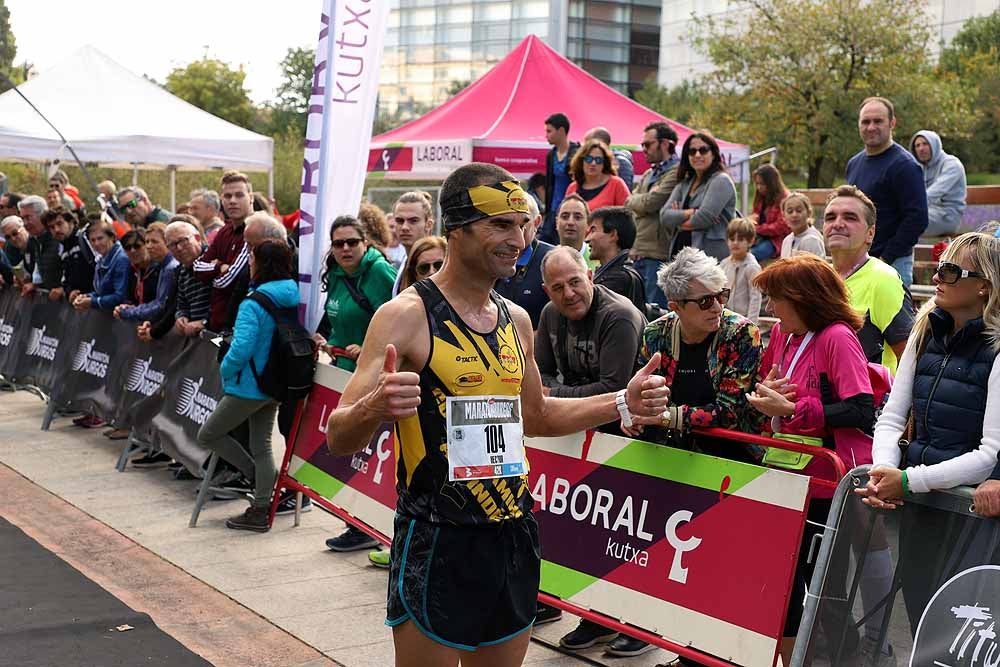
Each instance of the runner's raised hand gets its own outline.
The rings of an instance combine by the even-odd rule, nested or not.
[[[663,376],[653,374],[659,369],[661,356],[658,351],[650,359],[633,377],[628,384],[626,394],[626,400],[629,410],[633,416],[633,423],[651,425],[660,423],[662,412],[669,406],[670,389],[666,384],[666,380]]]
[[[366,409],[379,417],[381,421],[393,422],[416,415],[420,400],[419,374],[412,372],[397,372],[397,353],[394,345],[387,344],[383,363],[376,386],[364,400]]]

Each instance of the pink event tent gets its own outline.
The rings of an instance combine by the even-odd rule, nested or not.
[[[554,112],[563,112],[571,119],[571,139],[578,140],[592,127],[603,126],[609,130],[614,144],[632,148],[637,176],[648,167],[638,144],[648,123],[657,120],[668,122],[677,131],[681,144],[691,132],[690,128],[660,115],[611,88],[559,54],[534,35],[530,35],[500,62],[471,85],[436,109],[400,127],[372,138],[367,171],[382,173],[388,178],[441,178],[457,167],[472,161],[494,163],[523,178],[545,170],[545,156],[549,148],[544,135],[544,119]],[[726,164],[737,164],[749,156],[749,146],[719,141]],[[745,168],[733,174],[738,181]]]

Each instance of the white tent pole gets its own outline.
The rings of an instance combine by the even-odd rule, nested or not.
[[[172,165],[168,167],[169,172],[170,190],[170,211],[176,211],[176,166]]]
[[[139,169],[138,166],[138,162],[133,162],[133,172],[132,185],[137,187],[138,183],[138,173]]]
[[[268,197],[273,200],[274,197],[274,172],[271,168],[268,172]]]

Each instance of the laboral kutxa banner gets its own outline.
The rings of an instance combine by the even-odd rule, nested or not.
[[[660,634],[669,640],[747,665],[770,665],[780,637],[804,519],[808,485],[806,477],[594,432],[558,438],[528,438],[527,443],[531,486],[540,533],[543,560],[542,591]],[[367,448],[351,457],[333,457],[325,447],[325,424],[351,374],[326,365],[317,369],[315,387],[304,410],[289,469],[291,476],[390,538],[395,504],[395,439],[389,427],[380,428]]]

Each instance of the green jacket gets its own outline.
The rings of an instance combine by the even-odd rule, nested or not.
[[[344,348],[353,344],[362,345],[373,314],[360,306],[352,296],[346,282],[347,273],[335,263],[328,276],[329,281],[324,316],[318,332],[326,338],[329,345]],[[375,247],[369,247],[362,259],[358,269],[351,277],[359,291],[367,298],[372,308],[377,309],[390,298],[397,271]],[[351,371],[355,370],[355,361],[339,356],[335,362],[338,367]]]

